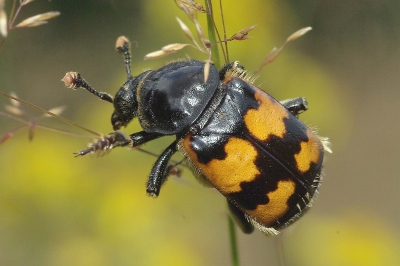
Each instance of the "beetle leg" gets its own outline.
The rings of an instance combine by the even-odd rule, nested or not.
[[[233,219],[243,232],[244,233],[248,234],[253,232],[254,231],[254,227],[246,218],[243,212],[240,210],[233,204],[228,200],[227,201],[230,213],[231,214]]]
[[[136,147],[141,145],[147,142],[151,141],[160,137],[165,136],[165,135],[158,133],[150,133],[145,131],[141,131],[130,135],[129,136],[132,141],[131,145],[132,147]]]
[[[135,133],[129,136],[132,142],[130,143],[131,147],[136,147],[153,140],[158,138],[164,136],[163,134],[155,133],[151,133],[143,131]],[[169,175],[175,175],[179,176],[180,174],[180,170],[176,167],[177,165],[168,164],[165,171],[165,176],[162,181],[162,183],[164,182]]]
[[[289,99],[281,101],[280,102],[291,114],[297,117],[298,115],[302,113],[308,109],[308,104],[307,100],[303,97],[298,97],[300,98]]]
[[[150,174],[149,178],[147,183],[146,190],[149,196],[156,197],[159,195],[161,186],[166,179],[169,173],[167,170],[168,166],[168,163],[172,156],[177,150],[177,141],[174,141],[172,144],[167,147],[159,157],[155,163]]]

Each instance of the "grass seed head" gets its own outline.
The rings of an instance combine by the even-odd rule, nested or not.
[[[32,27],[39,26],[47,23],[48,22],[47,20],[51,19],[60,15],[60,12],[56,11],[52,11],[36,15],[28,18],[24,20],[17,25],[16,24],[15,28]]]

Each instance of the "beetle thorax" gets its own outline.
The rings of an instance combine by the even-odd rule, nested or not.
[[[219,82],[218,72],[214,66],[211,66],[208,80],[204,84],[204,63],[193,60],[188,60],[169,64],[159,69],[152,72],[146,76],[139,86],[137,94],[139,103],[138,110],[138,115],[139,121],[144,130],[148,132],[156,132],[166,134],[176,134],[188,129],[200,116],[213,96],[218,86]]]

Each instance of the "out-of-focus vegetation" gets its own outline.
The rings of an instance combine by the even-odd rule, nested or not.
[[[257,231],[251,235],[239,234],[238,243],[242,265],[277,265],[281,258],[289,265],[400,265],[399,164],[398,150],[400,83],[398,76],[400,44],[399,3],[387,0],[379,1],[274,1],[251,0],[247,1],[223,1],[228,36],[245,27],[259,24],[251,33],[253,39],[229,44],[231,60],[239,60],[251,73],[275,45],[279,46],[291,33],[305,26],[312,26],[314,30],[287,46],[277,60],[263,69],[255,83],[278,99],[307,96],[310,109],[300,118],[322,135],[330,137],[334,154],[327,155],[324,182],[314,207],[301,220],[284,232],[282,242],[284,257],[280,258],[276,238],[267,238]],[[186,168],[180,178],[170,178],[157,200],[146,197],[144,184],[155,158],[136,151],[119,149],[102,158],[74,158],[72,153],[85,147],[87,139],[63,135],[38,129],[32,142],[28,141],[27,132],[20,132],[0,146],[0,265],[229,265],[230,261],[225,200],[217,191],[200,187]],[[125,79],[123,59],[113,51],[117,36],[126,35],[132,42],[133,73],[140,73],[145,69],[161,66],[167,61],[188,56],[205,61],[204,55],[190,48],[162,59],[143,62],[144,55],[170,43],[188,42],[175,19],[177,15],[190,25],[185,16],[172,1],[50,1],[36,0],[20,12],[21,19],[51,10],[61,11],[61,15],[44,26],[10,31],[0,54],[0,91],[14,91],[20,97],[47,109],[62,105],[68,106],[64,116],[91,129],[105,133],[111,132],[110,117],[113,109],[111,104],[100,101],[86,92],[66,90],[60,80],[67,71],[79,71],[95,89],[114,94]],[[171,142],[170,138],[164,138],[144,146],[158,154]],[[21,125],[0,116],[0,135]],[[47,120],[48,125],[78,132],[69,126],[53,120]],[[136,121],[126,129],[127,133],[140,131]],[[5,11],[10,12],[12,1],[5,1]],[[0,98],[0,106],[8,105],[8,99]]]

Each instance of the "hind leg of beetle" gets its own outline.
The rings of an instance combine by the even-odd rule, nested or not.
[[[307,101],[304,97],[301,97],[297,98],[291,99],[280,101],[280,102],[291,114],[297,117],[298,115],[302,113],[308,109],[308,105]]]
[[[233,204],[228,200],[227,199],[228,207],[233,219],[236,223],[241,229],[244,233],[248,234],[253,232],[254,231],[254,227],[253,226],[246,218],[243,212],[240,210]]]
[[[168,169],[170,168],[168,163],[172,156],[177,150],[177,141],[175,141],[167,147],[159,157],[153,167],[148,180],[146,188],[147,193],[149,196],[156,197],[159,195],[161,186],[166,179],[169,173]]]

